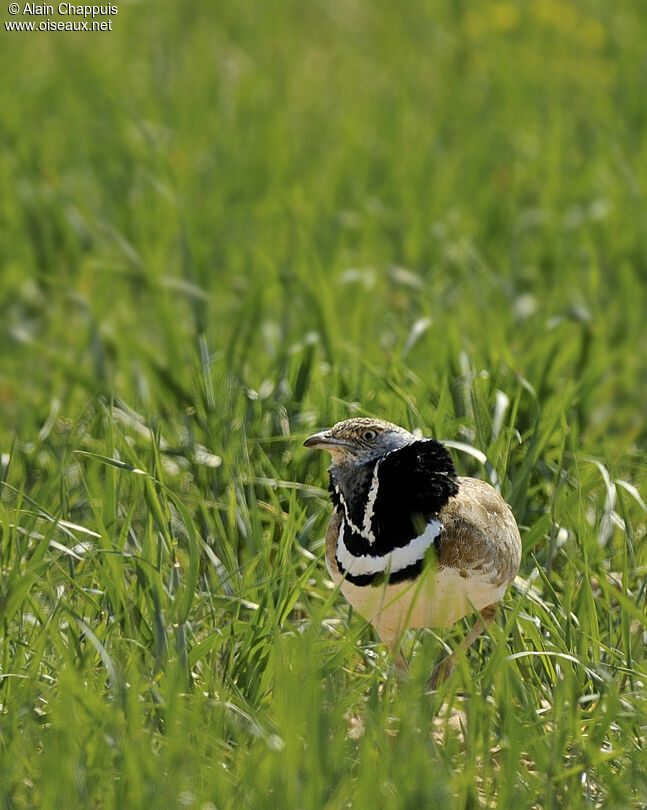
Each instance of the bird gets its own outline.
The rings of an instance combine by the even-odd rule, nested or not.
[[[436,689],[449,676],[459,655],[468,649],[495,617],[498,604],[518,572],[521,558],[521,538],[513,512],[494,487],[479,479],[458,476],[448,449],[436,439],[420,438],[400,426],[378,418],[359,417],[347,419],[306,438],[304,447],[326,451],[331,455],[329,491],[333,507],[325,538],[325,562],[331,578],[354,609],[372,625],[392,656],[397,675],[405,675],[409,667],[399,647],[404,631],[414,628],[447,628],[469,614],[478,613],[477,620],[459,646],[435,668],[430,683]]]

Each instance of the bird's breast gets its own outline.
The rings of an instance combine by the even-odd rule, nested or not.
[[[392,584],[417,578],[421,573],[427,553],[444,529],[440,520],[429,520],[419,535],[405,541],[396,540],[391,544],[382,543],[379,547],[363,540],[356,532],[343,513],[338,523],[334,552],[335,569],[351,583],[358,586],[375,586],[387,579]]]
[[[387,638],[408,628],[447,627],[466,615],[499,601],[505,593],[506,585],[496,585],[488,575],[474,571],[464,576],[457,569],[429,567],[416,579],[394,584],[386,583],[379,586],[359,586],[333,573],[333,580],[341,583],[340,589],[349,603],[367,620],[373,623],[382,638]]]

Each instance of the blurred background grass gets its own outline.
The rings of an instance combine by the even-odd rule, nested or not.
[[[628,806],[647,802],[645,672],[645,494],[647,109],[645,102],[647,13],[640,2],[388,2],[272,0],[239,4],[120,3],[109,34],[2,33],[0,150],[0,434],[1,476],[0,794],[5,806],[192,807]],[[354,414],[374,414],[468,446],[454,455],[461,471],[497,480],[524,531],[523,573],[503,619],[439,696],[424,695],[424,679],[443,650],[439,636],[417,633],[413,683],[397,691],[371,632],[328,588],[320,542],[328,515],[324,461],[299,448],[307,432]]]

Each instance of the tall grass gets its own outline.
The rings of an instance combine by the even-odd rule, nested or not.
[[[647,805],[647,542],[644,402],[647,383],[644,58],[647,16],[640,3],[293,3],[121,4],[110,35],[6,34],[0,52],[1,154],[0,441],[0,797],[4,807],[195,808],[627,807]],[[309,431],[354,414],[375,414],[450,441],[459,471],[491,480],[511,504],[522,529],[524,562],[497,622],[436,695],[425,688],[434,663],[466,633],[467,622],[441,633],[421,631],[407,638],[413,677],[396,685],[387,656],[366,624],[330,586],[322,561],[322,539],[329,514],[324,459],[300,447]]]

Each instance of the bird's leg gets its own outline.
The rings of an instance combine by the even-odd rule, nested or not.
[[[402,632],[390,633],[384,632],[383,628],[374,625],[382,641],[388,649],[394,668],[397,682],[406,681],[410,674],[410,668],[403,654],[401,644],[403,637]]]
[[[410,674],[410,668],[400,648],[394,654],[393,660],[396,678],[398,682],[405,681]]]
[[[493,620],[496,615],[498,604],[492,604],[483,608],[473,627],[453,652],[440,662],[436,667],[432,675],[430,682],[430,687],[435,690],[449,677],[455,665],[457,658],[468,650],[471,645],[477,640],[487,627]]]

